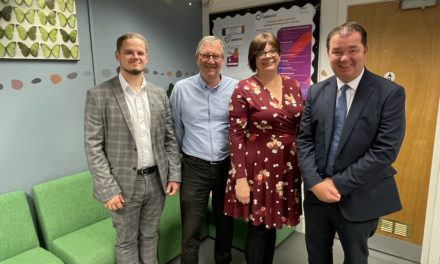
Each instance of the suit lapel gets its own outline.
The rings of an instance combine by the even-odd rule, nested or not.
[[[325,83],[323,88],[324,96],[324,105],[325,109],[323,110],[324,116],[325,141],[325,145],[326,155],[327,156],[330,149],[332,138],[333,131],[334,115],[336,101],[337,89],[336,78],[334,77]]]
[[[374,91],[373,79],[369,78],[369,73],[366,69],[362,78],[359,84],[352,102],[348,115],[344,124],[344,127],[341,136],[338,148],[337,155],[347,140],[365,106],[370,99],[372,94]]]
[[[152,139],[156,138],[155,131],[156,131],[155,126],[157,122],[154,121],[157,119],[156,114],[157,113],[153,110],[156,108],[155,105],[157,101],[156,92],[155,94],[154,89],[151,88],[151,84],[150,83],[146,81],[146,91],[148,98],[149,105],[150,119],[150,129],[151,139]],[[154,144],[154,140],[152,140],[153,145]]]
[[[112,89],[115,96],[120,109],[127,125],[133,137],[134,137],[134,132],[130,114],[125,97],[123,90],[119,81],[118,77],[115,77],[113,81]]]

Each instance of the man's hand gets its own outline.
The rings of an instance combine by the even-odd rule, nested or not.
[[[250,201],[250,190],[249,185],[246,178],[239,178],[241,179],[237,179],[235,189],[235,194],[238,201],[244,204],[248,204]]]
[[[310,189],[315,195],[319,200],[328,203],[334,203],[340,201],[341,196],[338,191],[330,177],[328,177],[321,182],[315,185],[311,188]]]
[[[109,200],[104,204],[107,209],[114,211],[124,208],[123,207],[124,200],[121,193],[119,193],[119,194],[115,196]]]
[[[339,191],[338,191],[336,186],[334,184],[331,177],[328,177],[324,179],[324,182],[328,183],[330,185],[335,189],[336,189],[336,192],[337,190],[339,195]]]
[[[171,196],[174,196],[179,188],[180,188],[180,184],[179,182],[171,181],[167,183],[166,193]]]

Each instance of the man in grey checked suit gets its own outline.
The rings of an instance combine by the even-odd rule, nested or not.
[[[148,59],[148,45],[146,39],[138,33],[127,33],[117,39],[116,59],[120,64],[120,71],[119,75],[87,91],[85,114],[85,146],[88,163],[94,182],[94,196],[108,208],[116,231],[116,255],[117,263],[157,263],[157,246],[159,222],[165,199],[165,194],[175,195],[180,185],[180,163],[168,98],[163,89],[145,80],[143,71]]]

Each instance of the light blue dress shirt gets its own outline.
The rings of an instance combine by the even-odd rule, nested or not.
[[[170,99],[172,114],[174,119],[176,136],[179,147],[185,154],[209,161],[219,161],[224,159],[229,156],[228,116],[229,100],[238,81],[229,77],[221,76],[221,80],[217,87],[211,88],[208,87],[199,74],[179,81],[174,86]]]

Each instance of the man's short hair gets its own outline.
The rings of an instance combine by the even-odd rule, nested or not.
[[[148,43],[145,37],[138,33],[134,32],[129,32],[124,34],[117,39],[116,46],[116,53],[120,52],[120,50],[125,40],[135,38],[139,39],[143,41],[145,45],[145,50],[147,53],[148,49]]]

